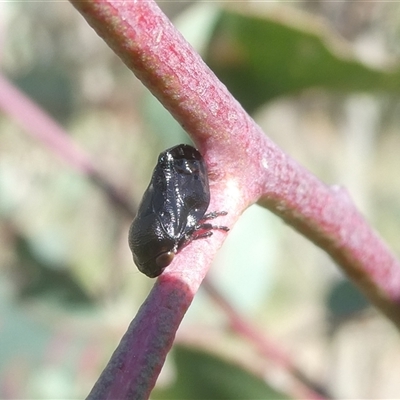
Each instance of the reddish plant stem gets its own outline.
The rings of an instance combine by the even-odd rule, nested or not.
[[[400,264],[358,212],[344,190],[328,187],[291,159],[266,137],[261,130],[234,99],[177,31],[153,1],[139,0],[134,2],[88,1],[72,2],[98,33],[173,114],[203,150],[208,163],[215,194],[214,199],[219,209],[233,210],[236,217],[247,205],[257,201],[266,206],[327,251],[366,292],[373,302],[400,325]]]
[[[202,286],[214,301],[224,312],[228,318],[233,331],[242,336],[247,340],[255,345],[260,353],[265,357],[270,359],[292,376],[297,382],[295,396],[299,398],[306,398],[312,400],[325,400],[332,397],[319,393],[318,385],[312,383],[295,365],[290,358],[280,347],[254,326],[236,311],[216,288],[207,277],[203,282]]]
[[[107,179],[98,172],[87,154],[73,142],[69,135],[48,115],[17,88],[0,74],[0,107],[4,112],[15,120],[30,134],[40,142],[47,146],[70,165],[90,178],[103,190],[113,204],[122,209],[133,217],[133,210],[127,207],[128,202],[123,198],[114,195],[115,189],[108,186]],[[251,331],[245,331],[248,324],[237,316],[238,322],[233,321],[232,326],[237,332],[256,344],[265,347],[260,350],[268,357],[273,359],[290,373],[302,378],[303,374],[291,367],[289,358],[275,350],[276,346],[267,342],[263,344],[258,343],[262,336],[257,339]],[[300,387],[297,391],[304,397],[320,399],[315,393],[300,382]],[[236,315],[235,311],[227,304],[228,309],[225,309],[223,300],[221,306],[226,312],[229,318]],[[119,348],[120,355],[114,355],[113,360],[123,357],[128,350],[122,344]],[[126,335],[125,341],[129,343],[130,331],[135,331],[135,324],[133,323]],[[217,303],[221,303],[210,288],[209,293]],[[134,322],[140,320],[140,312]]]
[[[88,154],[79,147],[60,125],[41,108],[10,82],[5,77],[0,74],[0,109],[20,125],[26,132],[46,146],[55,154],[72,166],[78,171],[85,175],[104,190],[112,203],[133,216],[136,214],[136,207],[126,201],[125,197],[121,195],[115,187],[108,181],[97,167]]]
[[[85,153],[69,139],[64,130],[34,102],[31,100],[3,76],[0,74],[0,108],[8,115],[20,124],[30,135],[38,140],[45,145],[56,154],[60,155],[71,165],[81,172],[90,175],[94,170],[93,164]]]
[[[374,303],[400,328],[400,264],[360,215],[344,191],[328,187],[291,159],[269,140],[186,42],[152,0],[117,2],[110,0],[70,0],[98,33],[184,127],[203,152],[209,168],[212,199],[210,209],[230,211],[223,223],[231,226],[249,204],[259,201],[328,252]],[[213,240],[197,241],[181,252],[173,263],[158,280],[149,297],[121,343],[123,350],[117,349],[117,363],[113,357],[91,394],[91,398],[142,398],[149,393],[173,340],[176,329],[207,271],[210,261],[223,240],[223,233],[214,233]]]

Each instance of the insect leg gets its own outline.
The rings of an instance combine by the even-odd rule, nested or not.
[[[220,216],[223,216],[229,214],[225,211],[213,211],[215,212],[211,212],[204,215],[202,219],[201,217],[202,222],[204,220],[214,219]]]
[[[213,232],[211,231],[205,231],[207,232],[199,233],[194,233],[191,238],[191,240],[195,240],[212,236]]]
[[[208,231],[216,229],[219,230],[229,231],[229,228],[225,226],[219,226],[213,225],[209,223],[203,223],[196,226],[196,231],[199,230],[206,230]]]
[[[206,223],[205,221],[216,218],[220,216],[228,215],[226,211],[215,211],[204,215],[205,216],[201,219],[199,224],[197,225],[195,230],[206,230],[208,231],[216,229],[219,230],[229,231],[229,228],[225,226],[215,225],[209,224],[211,223]]]

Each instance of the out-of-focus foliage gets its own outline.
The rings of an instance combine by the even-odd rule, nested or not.
[[[330,292],[329,292],[327,305],[333,320],[343,320],[363,311],[369,306],[367,299],[352,285],[350,281],[342,280],[333,285]]]
[[[49,254],[46,252],[35,252],[32,246],[32,240],[30,243],[26,238],[17,236],[15,239],[16,258],[17,262],[12,267],[12,273],[17,275],[14,282],[18,282],[17,290],[17,294],[23,301],[27,302],[32,298],[43,296],[50,301],[56,302],[60,301],[64,306],[82,307],[91,304],[91,300],[87,293],[79,286],[79,281],[74,278],[71,274],[71,268],[54,260],[49,261],[42,258],[43,254]]]
[[[243,368],[229,361],[205,352],[177,345],[174,349],[173,355],[176,372],[176,383],[171,387],[164,390],[159,390],[152,394],[152,399],[185,399],[189,400],[218,399],[264,399],[279,400],[288,398],[266,384],[264,380],[253,375]]]
[[[72,113],[73,101],[71,81],[62,68],[58,69],[54,66],[50,66],[49,69],[38,66],[29,70],[26,74],[22,74],[16,77],[15,82],[27,95],[37,102],[40,106],[44,108],[56,119],[62,121],[68,121]]]
[[[208,63],[215,72],[247,110],[251,112],[268,101],[282,95],[297,93],[301,90],[314,87],[322,87],[327,89],[349,93],[351,91],[379,91],[400,94],[400,65],[389,68],[373,68],[357,59],[352,48],[322,22],[302,12],[296,12],[292,9],[284,14],[282,9],[266,8],[264,14],[262,7],[256,7],[253,13],[242,13],[252,7],[243,6],[234,11],[223,11],[217,23],[208,53]]]
[[[400,7],[397,3],[339,2],[296,2],[296,9],[278,4],[265,9],[265,3],[246,3],[246,12],[237,8],[219,9],[214,3],[185,4],[186,10],[177,17],[177,25],[247,109],[254,111],[257,121],[282,148],[326,182],[344,184],[369,220],[400,255],[399,197],[400,104],[398,100],[398,71]],[[17,126],[8,116],[0,113],[0,297],[1,301],[0,348],[0,398],[84,398],[154,282],[136,271],[126,242],[130,217],[87,177],[80,175]],[[330,318],[346,310],[359,317],[360,298],[343,289],[337,269],[325,255],[297,234],[259,208],[246,213],[233,235],[228,257],[221,256],[209,276],[234,305],[289,349],[298,368],[336,397],[371,398],[394,398],[400,393],[398,360],[400,347],[397,334],[384,319],[372,311],[362,313],[362,318],[345,318],[331,331]],[[0,5],[0,65],[3,72],[60,122],[79,145],[91,155],[102,172],[136,205],[147,184],[158,153],[167,147],[191,140],[149,94],[68,3],[6,3]],[[216,382],[199,386],[208,399],[241,394],[247,399],[257,395],[242,380],[264,390],[262,398],[272,397],[266,384],[222,358],[180,348],[175,355],[175,398],[189,398],[188,388],[201,371],[202,382]],[[183,323],[182,332],[201,331],[204,324],[229,337],[223,328],[224,317],[207,297],[200,292]]]

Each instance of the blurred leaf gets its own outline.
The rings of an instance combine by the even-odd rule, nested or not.
[[[15,302],[6,295],[4,290],[4,285],[1,283],[0,298],[0,340],[1,344],[0,349],[0,370],[7,368],[14,357],[22,357],[30,362],[37,364],[40,360],[44,351],[47,347],[52,335],[51,328],[48,324],[38,322],[29,311],[17,306]],[[27,340],[27,334],[29,334],[29,340]]]
[[[28,240],[17,234],[16,241],[16,253],[18,257],[18,261],[14,268],[15,280],[19,288],[19,295],[23,300],[27,300],[33,297],[46,297],[46,300],[57,303],[64,306],[79,306],[90,305],[92,301],[79,284],[68,267],[60,262],[50,262],[43,257],[34,250]]]
[[[335,284],[328,295],[327,306],[332,318],[337,320],[353,316],[358,313],[363,311],[370,306],[370,304],[361,292],[348,280],[342,280]]]
[[[87,371],[87,363],[81,361],[85,358],[85,351],[93,345],[93,337],[86,335],[80,323],[83,319],[74,319],[71,313],[64,319],[62,313],[46,313],[42,308],[38,313],[38,308],[29,303],[26,308],[16,303],[13,294],[7,290],[4,282],[0,280],[0,399],[33,399],[82,398],[88,388],[82,388],[82,380],[77,378],[84,376]],[[86,314],[85,321],[90,320]],[[91,332],[97,332],[94,328]]]
[[[66,122],[70,116],[73,110],[73,94],[71,82],[66,72],[61,68],[51,66],[47,67],[41,66],[37,66],[25,74],[13,78],[13,80],[18,87],[56,119],[61,122]]]
[[[174,25],[195,50],[201,55],[205,54],[215,26],[220,14],[219,8],[214,3],[208,2],[197,2],[193,4],[173,20]]]
[[[224,296],[236,309],[247,315],[255,312],[268,297],[274,285],[277,265],[277,252],[281,238],[281,226],[275,216],[265,212],[265,209],[257,205],[252,205],[243,214],[233,228],[223,246],[214,259],[213,266],[209,273],[213,281]]]
[[[175,346],[173,355],[175,360],[177,371],[177,379],[173,387],[166,390],[154,390],[152,394],[152,399],[173,399],[178,400],[183,399],[188,400],[192,399],[211,400],[216,399],[220,400],[225,399],[287,399],[287,397],[276,391],[269,386],[261,379],[250,373],[237,365],[228,362],[211,354],[181,346]]]
[[[180,143],[193,144],[187,134],[179,124],[154,96],[148,93],[144,96],[144,101],[142,107],[143,116],[147,124],[151,129],[157,141],[158,148],[156,154],[168,148]]]
[[[315,87],[346,91],[363,91],[380,90],[398,92],[400,88],[400,68],[393,70],[375,69],[366,65],[354,57],[351,47],[334,34],[318,19],[294,9],[279,7],[267,13],[261,12],[257,14],[243,13],[229,9],[222,12],[210,45],[207,62],[232,93],[249,112],[275,97],[292,93],[308,88]]]

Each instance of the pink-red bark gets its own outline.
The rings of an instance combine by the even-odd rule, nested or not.
[[[203,153],[209,167],[212,197],[210,210],[227,210],[230,214],[222,219],[223,224],[231,226],[249,204],[256,202],[263,204],[330,254],[369,298],[400,328],[400,265],[389,250],[358,212],[344,190],[327,186],[291,159],[269,139],[246,113],[177,31],[152,0],[117,2],[110,0],[70,0],[99,34],[183,126]],[[171,345],[176,331],[183,316],[207,271],[213,256],[222,243],[225,234],[217,231],[210,240],[196,241],[182,251],[160,277],[90,395],[92,399],[114,398],[146,398],[149,394]]]

